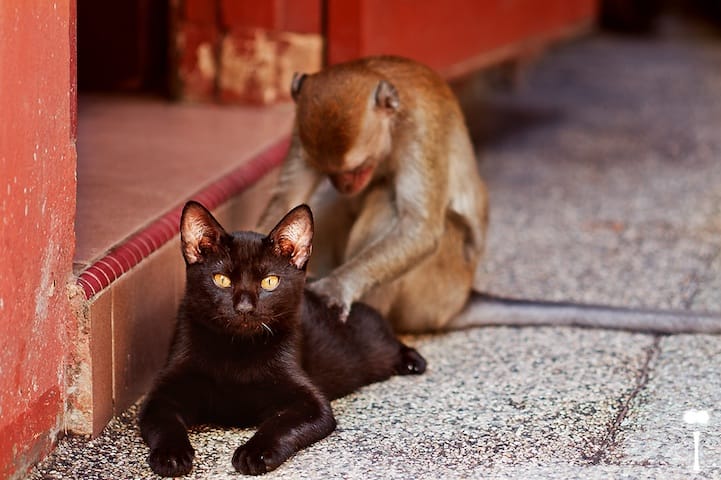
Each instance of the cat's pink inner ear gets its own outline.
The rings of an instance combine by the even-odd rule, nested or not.
[[[184,256],[188,264],[192,264],[197,263],[200,259],[199,250],[191,245],[187,244],[183,244],[183,250]]]
[[[275,240],[275,250],[276,254],[287,257],[289,257],[291,263],[297,268],[303,268],[310,256],[312,249],[312,247],[310,243],[303,241],[298,242],[298,238],[287,236],[282,234],[277,238]]]
[[[300,269],[304,267],[308,260],[311,253],[312,247],[309,243],[308,245],[303,245],[295,249],[291,257],[291,263],[296,267]]]
[[[298,241],[292,257],[292,261],[296,267],[301,268],[306,264],[310,257],[312,250],[312,238],[313,234],[312,227],[305,223],[302,225],[302,229],[298,234]]]
[[[185,218],[182,226],[181,237],[184,255],[188,263],[193,264],[201,260],[201,243],[203,239],[206,227],[205,224],[196,217],[189,216]]]
[[[288,257],[292,256],[295,249],[295,246],[292,241],[285,237],[281,236],[275,240],[275,246],[274,250],[276,254],[283,256],[288,256]]]
[[[275,252],[280,255],[290,257],[290,262],[297,268],[303,268],[309,259],[312,249],[311,245],[313,233],[312,222],[305,215],[301,214],[290,218],[286,217],[271,234],[275,244]]]
[[[207,210],[199,204],[195,205],[191,204],[185,209],[181,222],[181,242],[183,254],[188,264],[194,264],[202,261],[204,253],[215,248],[223,232],[222,228]]]

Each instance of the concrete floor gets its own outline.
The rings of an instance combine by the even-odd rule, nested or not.
[[[488,257],[477,280],[486,291],[515,297],[596,302],[634,306],[721,311],[721,40],[696,33],[679,34],[673,29],[657,39],[596,35],[547,53],[529,74],[521,91],[490,96],[488,103],[494,122],[504,127],[481,148],[481,167],[493,197]],[[429,359],[429,371],[422,377],[399,377],[368,387],[333,404],[340,427],[331,436],[292,458],[267,478],[667,478],[721,478],[721,337],[696,335],[659,336],[567,328],[488,328],[408,339]],[[69,437],[29,477],[33,479],[154,478],[145,461],[147,450],[139,438],[133,409],[111,423],[102,437],[92,441]],[[232,453],[253,431],[202,428],[190,436],[196,450],[196,465],[189,478],[237,478],[229,462]],[[684,413],[692,408],[710,411],[709,425],[694,427],[683,422]],[[700,431],[700,472],[693,472],[693,429]]]
[[[675,31],[679,25],[668,25],[669,32],[660,39],[601,36],[561,49],[547,58],[533,71],[520,91],[491,97],[490,110],[497,127],[484,135],[491,138],[481,153],[482,174],[488,180],[491,196],[491,222],[488,255],[479,283],[479,289],[513,297],[562,300],[631,306],[721,311],[721,258],[719,254],[721,225],[721,49],[718,38],[692,37]]]

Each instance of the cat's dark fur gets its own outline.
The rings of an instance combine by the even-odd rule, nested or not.
[[[374,310],[364,304],[355,304],[346,323],[337,321],[337,312],[329,311],[321,300],[305,289],[305,266],[311,251],[312,217],[308,206],[297,207],[286,215],[268,236],[250,232],[227,233],[203,206],[190,201],[184,208],[181,220],[181,243],[187,266],[187,283],[168,360],[143,404],[139,419],[142,436],[150,448],[149,463],[154,472],[166,476],[185,475],[191,470],[194,453],[186,431],[189,426],[205,423],[227,426],[259,426],[254,436],[235,451],[231,462],[237,471],[247,474],[261,474],[274,469],[295,453],[330,434],[336,425],[329,401],[349,393],[364,385],[386,379],[395,374],[417,374],[425,371],[425,361],[416,351],[397,340],[385,320]],[[269,275],[277,276],[280,281],[272,292],[261,288],[261,281]],[[225,275],[226,286],[219,286],[214,279],[215,274]]]

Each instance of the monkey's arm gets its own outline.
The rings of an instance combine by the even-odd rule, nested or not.
[[[296,133],[294,133],[288,153],[281,168],[279,179],[274,188],[271,198],[258,223],[256,231],[269,232],[287,212],[299,204],[307,202],[324,176],[308,165],[303,156],[303,151]]]
[[[326,298],[331,306],[341,307],[341,319],[345,319],[352,303],[360,299],[372,288],[395,279],[408,271],[436,248],[444,231],[447,196],[447,167],[440,159],[420,158],[403,158],[400,163],[406,162],[395,173],[394,182],[386,187],[391,190],[382,192],[374,191],[368,193],[361,213],[351,233],[351,237],[359,232],[374,231],[363,243],[357,252],[347,252],[347,260],[326,277],[309,285],[312,290]],[[422,148],[398,150],[416,152]]]

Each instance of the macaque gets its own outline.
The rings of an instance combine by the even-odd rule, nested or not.
[[[260,222],[259,231],[268,231],[281,216],[300,203],[310,203],[316,219],[315,247],[309,270],[317,280],[308,286],[338,310],[343,321],[354,301],[363,301],[374,307],[389,319],[397,332],[415,332],[450,330],[487,325],[566,325],[663,333],[721,333],[721,316],[715,314],[624,309],[605,306],[503,299],[472,291],[473,276],[483,254],[488,218],[488,200],[486,188],[478,173],[473,149],[459,104],[447,84],[429,68],[411,60],[397,57],[383,56],[365,58],[329,67],[313,75],[295,74],[290,91],[297,106],[290,148],[269,204]]]
[[[260,223],[261,232],[297,204],[310,202],[318,226],[311,275],[319,278],[308,287],[339,309],[343,319],[355,300],[370,304],[388,318],[397,331],[414,332],[440,329],[466,305],[477,266],[483,252],[488,214],[487,192],[477,170],[473,147],[458,102],[446,83],[432,69],[408,59],[380,55],[329,67],[313,75],[295,74],[290,91],[296,105],[296,118],[290,147],[280,174],[280,179]]]

